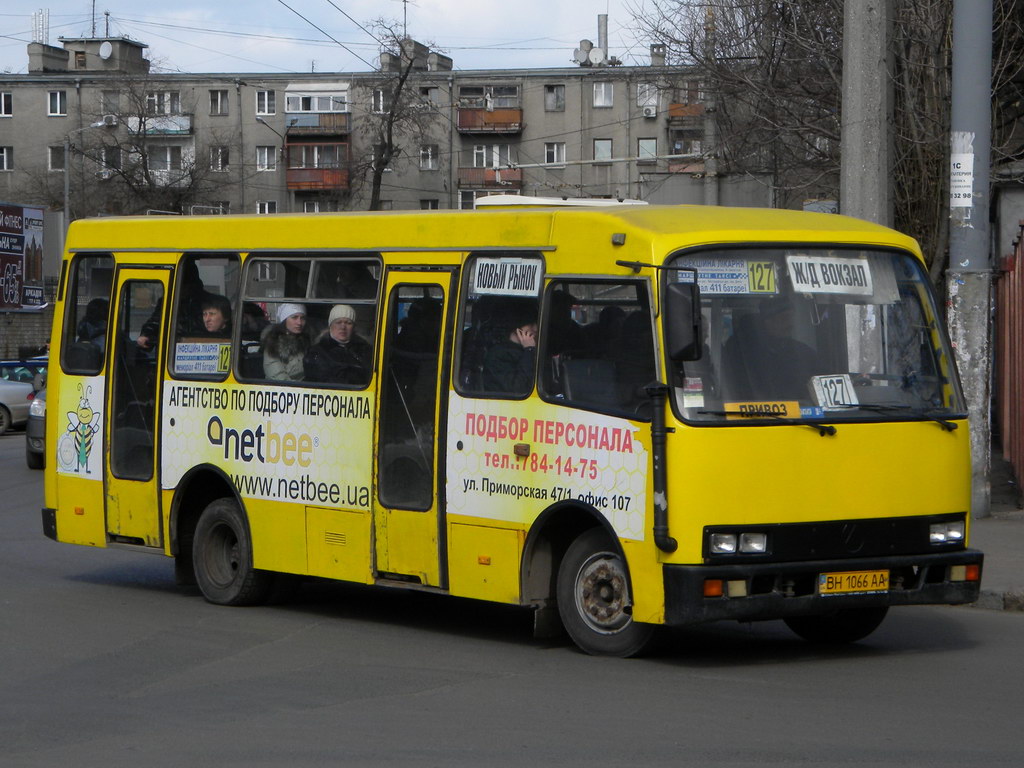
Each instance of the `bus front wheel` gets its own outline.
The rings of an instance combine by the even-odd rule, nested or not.
[[[255,569],[252,564],[252,546],[249,532],[242,510],[234,499],[223,498],[212,501],[202,513],[195,529],[193,541],[193,559],[196,581],[205,599],[213,604],[238,606],[258,604],[265,601],[273,584],[273,574]]]
[[[628,657],[641,653],[653,638],[655,629],[653,625],[633,621],[628,574],[624,560],[601,529],[593,528],[580,535],[569,547],[560,565],[557,580],[557,604],[564,627],[572,639],[581,650],[593,655]]]
[[[783,619],[787,626],[797,635],[807,641],[818,643],[839,644],[856,642],[868,636],[883,622],[888,610],[887,606],[845,609],[833,614],[790,617]]]

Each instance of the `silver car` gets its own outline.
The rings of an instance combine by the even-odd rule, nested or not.
[[[40,374],[45,375],[46,362],[2,361],[0,365],[0,436],[13,427],[23,426],[27,421],[30,406],[34,398],[35,388],[40,382]]]

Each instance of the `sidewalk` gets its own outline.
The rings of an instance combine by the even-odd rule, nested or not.
[[[981,550],[985,555],[980,598],[973,606],[987,609],[1024,611],[1024,510],[1018,507],[1020,495],[1009,468],[998,453],[992,452],[992,516],[973,519],[970,526],[969,543],[971,548]]]

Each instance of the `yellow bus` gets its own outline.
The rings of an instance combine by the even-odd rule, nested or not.
[[[59,284],[48,400],[44,532],[57,541],[173,556],[176,576],[218,605],[255,604],[283,594],[304,576],[414,589],[535,608],[537,632],[564,629],[586,653],[628,656],[642,651],[660,625],[779,619],[812,641],[850,642],[870,634],[892,605],[969,603],[978,597],[983,555],[967,547],[970,470],[966,409],[940,316],[915,241],[888,229],[840,216],[776,210],[634,205],[563,209],[552,207],[455,212],[95,219],[72,224]]]

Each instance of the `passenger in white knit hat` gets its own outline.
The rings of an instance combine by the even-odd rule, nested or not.
[[[329,316],[329,327],[305,355],[304,366],[306,380],[332,383],[364,385],[369,382],[372,362],[372,349],[367,341],[355,333],[356,313],[351,305],[340,304],[333,307]]]
[[[269,326],[264,330],[262,338],[263,350],[264,376],[269,379],[301,381],[304,376],[302,361],[305,354],[311,345],[312,339],[306,325],[306,308],[303,304],[293,303],[282,303],[277,310],[278,323]]]

